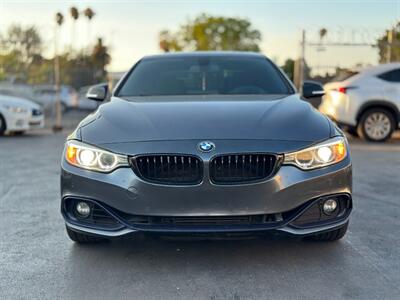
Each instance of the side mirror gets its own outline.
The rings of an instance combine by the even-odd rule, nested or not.
[[[106,99],[108,91],[108,85],[106,84],[97,84],[99,85],[95,85],[89,88],[88,92],[86,93],[86,97],[89,99],[97,101],[103,101]]]
[[[311,81],[305,81],[302,86],[302,96],[307,99],[311,98],[322,97],[325,93],[323,87],[320,83]]]

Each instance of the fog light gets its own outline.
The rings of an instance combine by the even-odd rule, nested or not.
[[[336,200],[332,199],[327,199],[323,204],[323,211],[324,213],[329,215],[330,214],[336,210],[338,204]]]
[[[85,217],[89,216],[90,212],[90,206],[85,202],[78,202],[76,206],[76,210],[80,216]]]

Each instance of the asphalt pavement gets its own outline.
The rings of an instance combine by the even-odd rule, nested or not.
[[[394,140],[386,144],[371,144],[355,140],[351,141],[354,170],[354,208],[348,233],[344,239],[335,243],[302,242],[298,239],[271,236],[248,240],[167,240],[139,236],[99,245],[78,246],[68,239],[59,210],[59,180],[60,158],[66,133],[54,134],[44,131],[35,135],[0,137],[0,299],[322,299],[400,299],[400,140]]]

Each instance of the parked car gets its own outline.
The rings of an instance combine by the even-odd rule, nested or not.
[[[55,105],[56,97],[56,89],[54,85],[37,85],[33,87],[33,96],[35,101],[43,106],[46,110],[50,110],[54,109]],[[62,85],[60,88],[60,94],[61,108],[62,112],[66,111],[73,108],[78,108],[78,94],[74,88],[70,86]]]
[[[31,85],[21,84],[1,84],[0,87],[0,95],[14,96],[14,97],[26,99],[32,101],[36,103],[33,98],[33,94]]]
[[[261,54],[228,52],[196,52],[158,55],[143,58],[117,86],[110,101],[100,106],[97,111],[85,118],[67,140],[62,158],[61,185],[61,208],[69,237],[77,243],[97,242],[138,232],[147,232],[169,234],[256,234],[273,231],[324,241],[338,240],[345,235],[352,207],[351,184],[352,165],[346,137],[332,122],[299,97],[291,83],[271,61]],[[107,98],[107,85],[97,85],[88,91],[87,97],[100,102]]]
[[[14,133],[22,133],[28,130],[38,128],[42,128],[44,125],[44,116],[41,107],[37,104],[29,100],[12,96],[4,95],[0,95],[0,135],[1,135],[7,132]]]
[[[354,73],[349,77],[341,81],[329,83],[324,86],[325,94],[321,105],[319,109],[323,113],[329,116],[341,126],[347,129],[350,133],[358,135],[370,141],[383,142],[390,138],[394,130],[398,129],[400,124],[400,63],[391,63],[368,68],[358,73]]]

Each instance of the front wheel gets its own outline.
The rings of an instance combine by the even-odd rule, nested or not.
[[[70,239],[75,242],[80,244],[87,243],[99,243],[108,241],[107,239],[99,237],[88,235],[76,232],[67,227],[66,226],[67,233]]]
[[[358,134],[363,138],[370,141],[377,142],[383,142],[390,138],[395,128],[395,121],[392,113],[384,108],[372,108],[363,113],[360,119],[357,130]]]
[[[24,131],[15,131],[14,130],[13,135],[20,136],[24,134],[26,132]]]
[[[347,231],[348,226],[348,222],[346,222],[346,224],[341,227],[337,229],[319,234],[314,235],[306,237],[305,239],[307,240],[320,241],[336,241],[342,238],[343,238]]]

